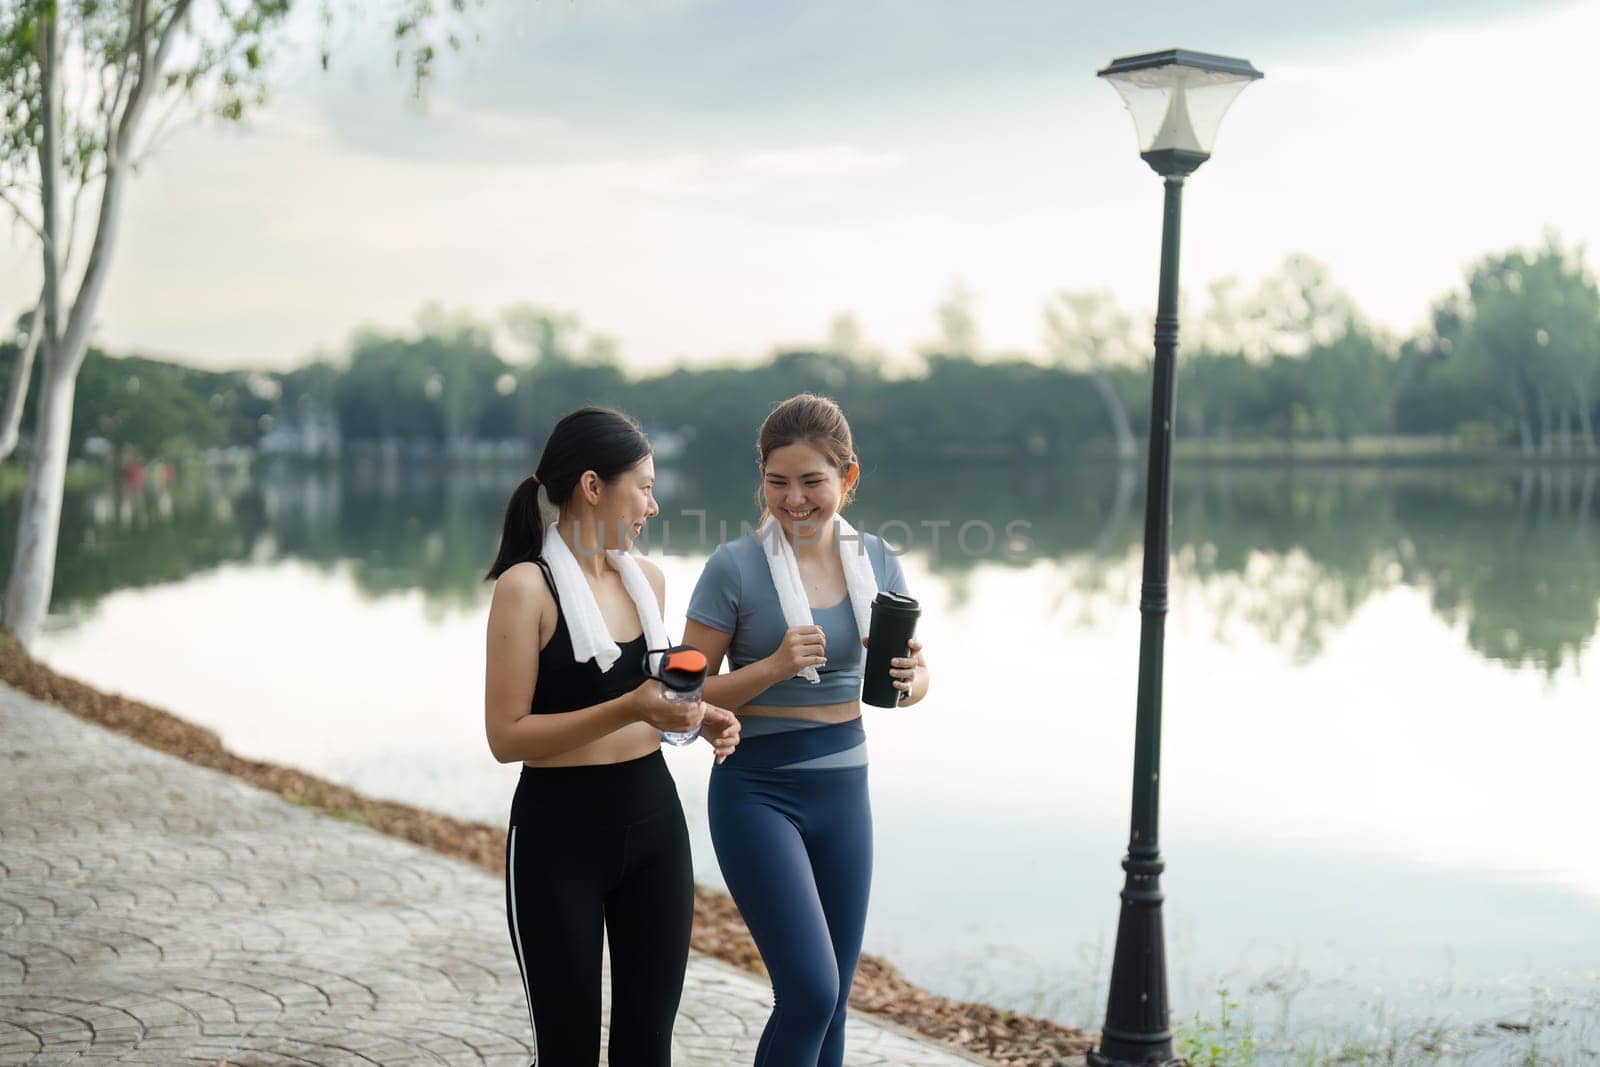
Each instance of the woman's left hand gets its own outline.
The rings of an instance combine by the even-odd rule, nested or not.
[[[720,764],[732,753],[739,743],[740,735],[740,723],[737,715],[727,710],[708,703],[703,703],[704,714],[701,725],[701,737],[711,743],[715,753],[715,762]]]
[[[917,668],[926,665],[921,655],[922,643],[915,636],[908,641],[908,657],[892,658],[890,662],[890,675],[896,689],[900,690],[899,702],[903,703],[912,697]],[[865,648],[868,644],[867,639],[863,638],[862,643]]]
[[[917,638],[913,637],[908,641],[908,657],[891,659],[890,674],[894,680],[893,684],[901,693],[899,700],[904,703],[911,696],[917,668],[922,663],[920,653],[923,646]]]

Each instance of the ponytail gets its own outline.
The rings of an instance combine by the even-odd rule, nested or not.
[[[536,561],[542,553],[545,528],[538,497],[541,486],[553,507],[565,508],[585,471],[593,471],[608,484],[652,454],[650,444],[639,423],[630,416],[611,409],[589,406],[565,414],[551,431],[535,473],[519,485],[508,502],[498,554],[484,580],[494,580],[517,563]]]
[[[484,580],[496,579],[515,564],[533,561],[541,555],[544,532],[543,518],[538,499],[540,484],[536,476],[528,476],[514,491],[506,508],[498,553]]]

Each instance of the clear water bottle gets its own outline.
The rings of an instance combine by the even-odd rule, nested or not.
[[[703,653],[691,646],[679,645],[658,653],[647,653],[647,664],[651,657],[657,656],[655,670],[647,672],[663,684],[665,699],[672,703],[691,704],[701,700],[708,663]],[[662,742],[677,746],[687,745],[699,737],[701,728],[697,725],[693,730],[685,732],[659,731]]]

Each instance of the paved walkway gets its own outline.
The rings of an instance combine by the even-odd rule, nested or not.
[[[533,1052],[527,1011],[505,927],[501,881],[472,867],[295,806],[226,777],[155,752],[0,686],[0,1064],[99,1061],[154,1064],[528,1064]],[[691,960],[674,1046],[679,1067],[749,1064],[771,1000],[764,982],[697,954]],[[940,1066],[974,1063],[905,1033],[855,1017],[850,1026],[848,1064]]]

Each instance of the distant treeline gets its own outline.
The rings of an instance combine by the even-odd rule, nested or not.
[[[1600,624],[1600,469],[1555,466],[1458,470],[1315,471],[1289,466],[1270,469],[1187,472],[1173,498],[1173,575],[1194,595],[1204,596],[1222,631],[1243,624],[1309,660],[1374,597],[1398,585],[1411,586],[1479,654],[1553,674],[1581,663]],[[55,611],[85,611],[114,591],[166,583],[231,562],[297,561],[348,577],[369,598],[422,594],[431,612],[483,610],[484,570],[494,556],[505,500],[523,472],[506,468],[403,465],[394,470],[358,465],[297,470],[278,466],[228,483],[191,478],[137,488],[121,480],[68,492],[63,510]],[[1139,571],[1143,494],[1137,469],[1104,464],[903,470],[895,462],[892,478],[870,468],[850,514],[860,529],[886,532],[940,585],[956,608],[983,589],[981,570],[1055,564],[1035,572],[1040,593],[1081,624],[1109,605],[1126,605]],[[650,527],[649,551],[702,559],[722,536],[755,519],[755,471],[680,463],[659,484],[662,514]],[[958,529],[972,521],[999,531],[1018,518],[1028,522],[1026,552],[959,548]],[[0,559],[13,550],[18,500],[0,496]],[[934,551],[930,528],[943,522],[942,550]],[[710,540],[698,536],[695,516],[704,514]]]
[[[913,369],[886,370],[882,357],[862,351],[850,322],[836,323],[831,343],[777,353],[759,366],[685,368],[642,377],[630,374],[605,338],[585,333],[573,318],[521,306],[492,323],[426,313],[412,336],[360,333],[342,356],[285,373],[204,371],[149,359],[92,352],[79,378],[72,448],[78,456],[94,438],[105,452],[147,458],[220,445],[256,446],[274,428],[280,441],[313,424],[334,428],[345,452],[381,446],[414,455],[469,455],[500,441],[508,451],[537,449],[560,413],[589,402],[619,405],[699,458],[751,454],[755,426],[774,401],[806,389],[840,399],[862,441],[899,462],[1058,457],[1090,450],[1127,452],[1146,431],[1148,329],[1102,293],[1061,293],[1046,308],[1043,352],[1016,354],[983,352],[970,304],[958,297],[938,310],[942,341],[920,354]],[[1228,282],[1213,286],[1205,310],[1185,317],[1178,389],[1179,434],[1225,441],[1344,441],[1367,436],[1446,436],[1524,452],[1594,454],[1600,385],[1600,291],[1581,254],[1550,237],[1542,247],[1487,255],[1468,270],[1466,285],[1436,301],[1428,328],[1409,338],[1388,337],[1364,319],[1318,264],[1298,255],[1248,296]],[[0,344],[0,372],[8,375],[17,347]]]

